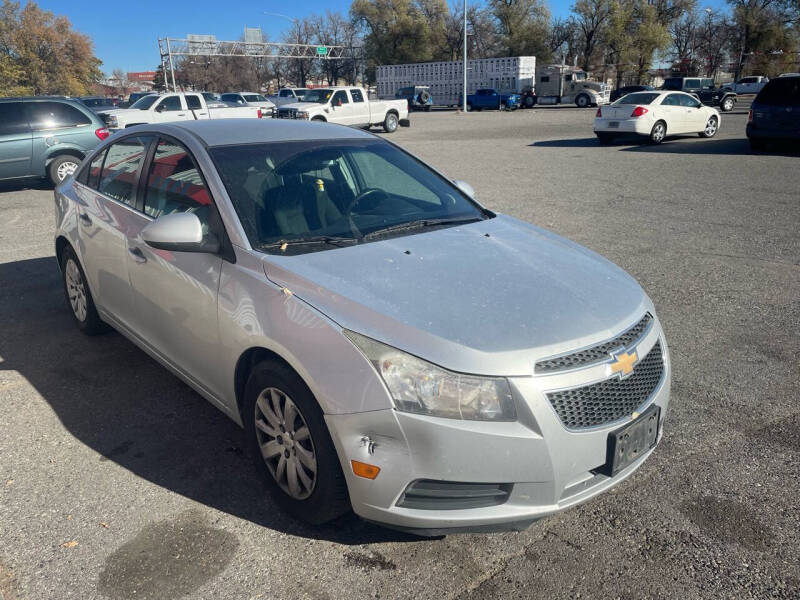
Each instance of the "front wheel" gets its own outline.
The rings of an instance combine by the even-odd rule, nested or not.
[[[733,110],[735,103],[733,99],[729,97],[724,99],[721,106],[721,110],[724,112],[729,112]]]
[[[580,94],[576,99],[576,103],[577,107],[581,108],[585,108],[589,106],[590,105],[590,101],[589,97],[584,94]]]
[[[96,335],[106,332],[109,328],[99,317],[81,265],[72,247],[66,246],[62,252],[60,258],[64,292],[74,319],[79,329],[87,335]]]
[[[717,133],[719,124],[716,116],[711,116],[708,120],[704,129],[699,135],[704,138],[711,138]]]
[[[654,144],[660,144],[664,139],[666,135],[666,124],[662,121],[658,121],[653,127],[649,136],[650,142]]]
[[[466,108],[467,112],[471,112],[473,111],[473,107],[471,103],[467,103]]]
[[[80,159],[70,155],[64,155],[56,157],[52,160],[48,168],[48,175],[52,184],[56,186],[63,182],[66,178],[75,173],[80,163]]]
[[[392,113],[387,113],[383,124],[383,128],[386,133],[392,133],[397,130],[398,124],[398,118],[396,114]]]
[[[309,389],[298,375],[282,362],[267,360],[256,365],[249,377],[245,389],[244,419],[250,450],[267,482],[271,495],[281,507],[296,518],[314,524],[321,524],[334,519],[348,511],[350,506],[346,484],[339,460],[320,408]]]
[[[526,96],[524,102],[525,107],[530,108],[534,106],[535,102],[535,98],[532,96]]]

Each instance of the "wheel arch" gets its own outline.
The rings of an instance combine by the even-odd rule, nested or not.
[[[324,116],[320,115],[316,115],[309,120],[314,121],[327,122],[327,120]]]
[[[61,156],[70,155],[82,161],[88,153],[78,148],[70,146],[65,147],[53,146],[48,152],[45,158],[45,166],[47,167],[52,161]]]
[[[55,240],[55,254],[60,270],[61,266],[61,255],[65,248],[66,247],[71,247],[74,253],[75,250],[69,240],[63,234],[59,234]]]

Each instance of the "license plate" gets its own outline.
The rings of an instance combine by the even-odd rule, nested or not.
[[[608,125],[609,128],[618,128],[619,126],[619,122],[617,121],[610,121]]]
[[[656,445],[658,434],[660,411],[660,406],[653,405],[636,419],[630,423],[609,434],[607,444],[607,461],[605,467],[606,473],[612,476],[630,465],[641,457],[645,453]]]

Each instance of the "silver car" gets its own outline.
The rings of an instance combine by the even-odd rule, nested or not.
[[[451,181],[399,147],[369,133],[339,126],[293,121],[210,120],[142,125],[113,136],[90,155],[76,174],[56,190],[56,248],[69,304],[78,327],[89,335],[116,328],[240,425],[279,505],[298,517],[319,524],[352,510],[365,519],[423,535],[524,528],[534,520],[589,499],[632,475],[660,440],[670,392],[670,361],[663,332],[650,299],[629,275],[597,254],[544,230],[480,206],[468,184]]]

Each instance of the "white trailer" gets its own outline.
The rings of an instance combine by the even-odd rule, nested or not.
[[[445,62],[415,63],[380,66],[376,67],[377,90],[379,98],[394,98],[398,89],[413,86],[429,86],[435,105],[455,106],[459,104],[463,86],[463,61],[447,61]],[[534,86],[536,66],[536,58],[532,56],[478,59],[468,60],[467,82],[467,94],[472,94],[478,89],[486,88],[519,93]]]

